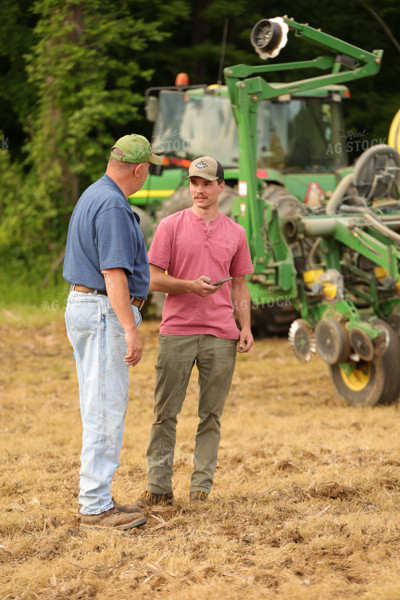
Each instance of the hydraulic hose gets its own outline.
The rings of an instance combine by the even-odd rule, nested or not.
[[[374,215],[366,211],[365,216],[367,220],[369,220],[372,225],[379,231],[391,239],[400,246],[400,235],[395,232],[385,225]]]
[[[383,234],[393,240],[396,244],[400,245],[400,235],[398,234],[387,226],[383,224],[377,216],[371,212],[371,210],[367,208],[356,206],[351,206],[341,205],[341,211],[346,212],[355,212],[362,213],[366,220],[368,220],[371,224],[374,227]]]
[[[349,173],[343,178],[335,189],[333,193],[326,206],[326,215],[334,215],[337,211],[337,209],[343,201],[344,195],[347,190],[353,183],[353,174]]]

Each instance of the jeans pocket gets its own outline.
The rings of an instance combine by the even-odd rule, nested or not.
[[[71,330],[81,334],[85,333],[88,334],[97,330],[100,324],[100,311],[98,303],[96,300],[84,300],[86,301],[72,299],[68,301],[65,317],[67,325]]]

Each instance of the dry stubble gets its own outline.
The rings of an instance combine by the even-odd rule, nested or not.
[[[399,405],[361,409],[348,406],[334,396],[325,365],[318,359],[305,367],[293,359],[285,339],[258,340],[249,356],[239,356],[231,393],[223,417],[222,439],[214,488],[207,504],[195,509],[187,503],[196,418],[196,373],[191,380],[188,396],[179,420],[174,479],[175,507],[153,510],[145,527],[129,532],[80,531],[76,512],[81,431],[74,361],[60,314],[42,326],[1,325],[0,477],[0,598],[11,600],[35,598],[61,600],[170,597],[178,600],[258,598],[399,600],[400,536],[398,513],[400,493],[400,457],[398,445]],[[145,321],[140,328],[146,351],[141,364],[131,372],[131,403],[127,415],[121,463],[113,485],[113,494],[120,503],[135,499],[145,486],[145,454],[151,419],[158,322]]]

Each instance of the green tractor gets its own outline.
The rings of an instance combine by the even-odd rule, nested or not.
[[[162,218],[192,204],[186,179],[190,161],[201,155],[213,155],[224,165],[227,186],[220,202],[220,210],[231,217],[233,201],[242,193],[248,177],[239,174],[239,158],[247,154],[248,144],[247,135],[256,120],[256,147],[252,149],[251,168],[257,177],[257,184],[263,186],[262,197],[275,202],[289,194],[310,206],[320,206],[333,191],[343,176],[349,172],[346,135],[343,117],[342,100],[350,96],[349,90],[342,84],[337,83],[336,78],[341,66],[336,57],[320,57],[311,61],[250,67],[242,65],[225,70],[227,85],[201,85],[189,86],[186,74],[179,74],[175,86],[149,88],[146,92],[146,116],[154,125],[152,144],[156,152],[164,156],[164,166],[152,168],[143,188],[129,199],[140,216],[144,235],[150,241],[153,227]],[[286,334],[296,314],[291,303],[285,295],[261,303],[253,295],[253,327],[260,334]],[[244,88],[245,82],[240,82],[240,93],[235,92],[236,81],[263,74],[278,72],[292,72],[300,68],[330,69],[336,77],[332,82],[329,75],[287,85],[263,83],[269,87],[261,99]],[[367,69],[363,58],[361,67],[356,63],[340,74],[342,82],[369,75],[377,71],[381,53],[374,56],[352,47],[357,56],[367,56]],[[348,50],[348,45],[307,26],[295,24],[291,19],[291,25],[297,25],[303,37],[318,35],[323,38],[323,45],[336,52],[347,62],[357,60],[342,53]],[[152,299],[160,314],[164,295],[155,293]],[[251,42],[257,48],[255,39],[259,27],[258,23],[252,31]],[[286,27],[282,20],[269,20],[275,26]],[[282,38],[284,43],[287,38],[287,30]]]
[[[335,391],[348,403],[364,405],[393,402],[400,394],[400,381],[396,366],[400,360],[400,248],[399,153],[392,147],[381,144],[366,149],[351,170],[347,165],[345,132],[340,103],[348,94],[344,82],[378,73],[382,51],[367,52],[286,17],[257,22],[251,34],[251,42],[262,58],[275,58],[286,43],[290,32],[326,48],[335,54],[300,62],[256,66],[238,65],[224,69],[227,86],[158,88],[158,97],[148,94],[148,115],[154,117],[157,110],[153,141],[154,149],[166,157],[162,174],[150,176],[147,188],[130,199],[134,205],[142,205],[155,221],[192,203],[187,188],[183,183],[190,160],[202,154],[214,154],[225,166],[227,184],[220,209],[245,227],[255,270],[248,280],[255,315],[265,322],[267,331],[274,333],[290,324],[289,341],[298,360],[309,361],[316,352],[328,364]],[[288,83],[269,83],[266,78],[267,73],[311,68],[329,72]]]
[[[285,189],[300,200],[311,205],[319,202],[334,189],[348,167],[342,100],[351,95],[344,85],[332,84],[322,78],[313,78],[314,84],[312,88],[300,82],[284,87],[280,84],[272,85],[263,99],[255,102],[245,94],[232,95],[236,74],[241,78],[240,69],[247,69],[247,77],[258,72],[292,71],[297,68],[324,68],[324,57],[313,61],[256,67],[238,66],[224,70],[228,85],[204,85],[190,86],[184,83],[172,87],[149,88],[146,92],[146,113],[148,120],[155,121],[152,142],[154,150],[164,156],[164,167],[151,172],[142,190],[131,197],[131,203],[154,218],[162,206],[165,213],[173,209],[163,205],[176,192],[180,192],[191,161],[202,154],[216,156],[225,169],[227,185],[238,195],[240,152],[247,153],[247,147],[239,146],[240,120],[248,117],[257,119],[257,140],[253,168],[263,185],[271,184]],[[346,80],[369,74],[353,69],[351,75],[347,74]],[[253,106],[246,106],[249,100]]]

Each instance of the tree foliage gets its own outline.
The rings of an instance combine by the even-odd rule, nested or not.
[[[26,86],[33,90],[35,101],[26,115],[23,163],[25,174],[19,185],[20,194],[13,193],[15,186],[8,187],[0,230],[3,247],[8,243],[8,249],[14,251],[18,245],[21,256],[29,257],[39,249],[52,254],[64,243],[67,219],[81,190],[102,173],[114,137],[111,132],[131,122],[137,113],[142,96],[134,90],[137,79],[148,79],[152,70],[142,70],[137,59],[150,43],[165,38],[160,22],[152,20],[151,26],[142,18],[134,17],[128,2],[121,1],[117,3],[95,0],[38,0],[30,7],[37,20],[33,31],[32,44],[26,55]],[[7,172],[6,159],[2,163]]]

